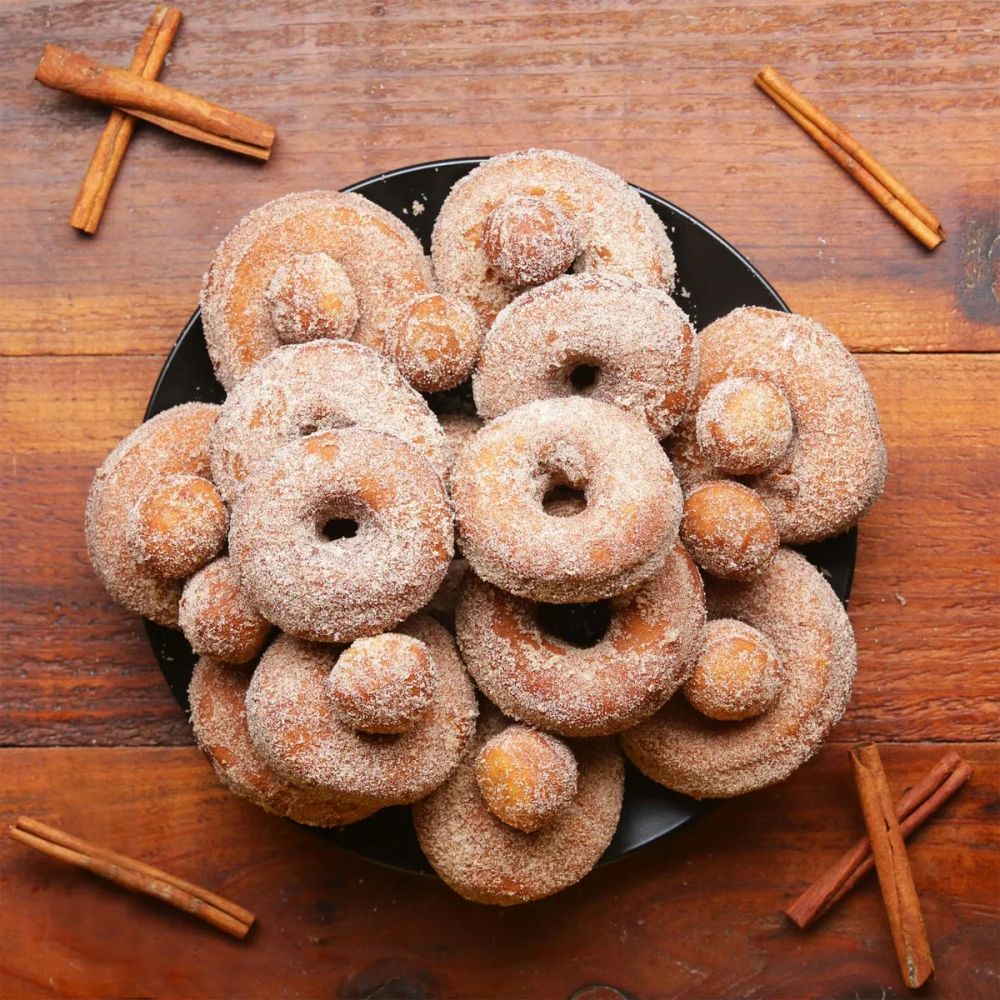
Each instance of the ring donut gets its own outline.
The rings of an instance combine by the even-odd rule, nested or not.
[[[475,731],[477,708],[474,690],[451,637],[443,627],[421,614],[394,629],[427,645],[435,665],[433,696],[427,712],[405,732],[390,736],[375,736],[353,729],[339,717],[328,694],[327,680],[339,657],[336,647],[302,642],[286,635],[279,636],[264,654],[252,680],[246,699],[248,724],[255,747],[274,769],[299,785],[329,794],[372,800],[385,805],[411,802],[429,793],[447,778],[464,754]]]
[[[201,288],[201,307],[206,340],[217,377],[228,392],[253,366],[283,342],[300,340],[315,334],[349,336],[361,343],[381,351],[386,334],[412,297],[433,291],[430,266],[414,233],[393,215],[358,194],[327,191],[293,193],[271,201],[251,212],[227,235],[216,251]],[[331,302],[342,304],[336,331],[316,329]],[[355,328],[349,319],[356,314]]]
[[[269,812],[307,825],[333,827],[355,822],[372,814],[378,807],[370,802],[353,801],[345,797],[323,796],[295,785],[282,778],[259,757],[251,742],[246,720],[245,697],[253,669],[231,666],[209,657],[201,657],[196,663],[188,691],[193,729],[199,746],[209,759],[221,782],[232,792]]]
[[[318,432],[289,442],[248,479],[231,515],[229,554],[250,604],[284,632],[314,642],[347,642],[384,631],[426,605],[444,578],[455,548],[452,515],[442,479],[418,451],[396,437],[357,429]]]
[[[500,155],[487,160],[454,185],[439,213],[432,233],[432,262],[441,290],[467,299],[487,326],[525,283],[538,282],[568,270],[620,274],[644,284],[671,290],[676,272],[672,247],[662,222],[640,194],[614,173],[582,157],[564,151],[531,150]]]
[[[668,435],[690,403],[698,373],[697,339],[687,317],[666,292],[615,275],[581,274],[564,276],[519,296],[500,312],[484,340],[473,382],[478,415],[488,420],[531,400],[581,394],[619,407],[646,421],[657,437]]]
[[[439,876],[454,890],[471,901],[506,906],[543,898],[577,883],[592,870],[609,844],[617,827],[623,798],[624,772],[622,757],[610,738],[579,741],[570,744],[578,765],[577,793],[550,821],[535,832],[526,833],[502,821],[487,807],[476,778],[476,761],[484,745],[507,728],[508,722],[491,706],[484,706],[472,746],[453,774],[440,788],[412,806],[413,820],[422,851]]]
[[[758,473],[745,480],[763,499],[772,515],[783,543],[801,544],[834,536],[850,528],[880,495],[886,477],[886,454],[874,401],[858,364],[836,336],[806,317],[755,307],[736,309],[700,332],[700,373],[693,406],[667,447],[686,494],[700,483],[728,475],[709,461],[702,444],[712,439],[709,450],[730,469],[733,459],[748,458]],[[783,414],[785,403],[793,425],[789,435]]]
[[[219,406],[202,403],[187,403],[165,411],[139,426],[114,449],[97,470],[88,495],[85,519],[85,532],[89,557],[98,576],[113,599],[130,611],[164,626],[177,628],[179,603],[184,579],[162,577],[147,563],[138,558],[129,543],[127,529],[137,503],[151,483],[175,476],[209,477],[209,437],[219,411]],[[214,519],[214,507],[207,510]]]
[[[764,712],[741,721],[721,722],[700,714],[678,693],[658,713],[619,737],[626,755],[650,778],[669,788],[700,799],[736,796],[782,781],[813,755],[846,709],[850,697],[856,663],[856,648],[850,623],[842,605],[820,572],[797,552],[782,548],[768,570],[749,583],[708,581],[706,587],[710,617],[734,619],[760,631],[779,658],[784,679],[776,699]]]
[[[449,477],[462,551],[477,575],[510,594],[550,603],[573,603],[599,600],[634,588],[657,573],[676,540],[681,513],[681,493],[669,463],[654,435],[638,420],[607,404],[579,397],[535,401],[512,410],[485,426],[462,450]],[[543,506],[548,492],[563,485],[584,494],[586,508],[571,516],[553,516]]]
[[[222,496],[230,503],[236,499],[246,478],[281,445],[319,430],[359,427],[394,435],[420,450],[442,476],[446,472],[447,458],[443,431],[423,398],[407,384],[393,364],[379,353],[356,343],[344,341],[318,341],[276,349],[230,392],[222,408],[211,444],[213,475]]]
[[[566,736],[581,737],[610,734],[629,728],[659,709],[688,676],[701,643],[705,620],[705,603],[700,574],[681,546],[675,546],[661,571],[631,596],[612,599],[610,622],[602,639],[588,648],[579,648],[541,628],[538,605],[507,594],[467,574],[456,615],[456,633],[468,670],[482,691],[508,716]]]

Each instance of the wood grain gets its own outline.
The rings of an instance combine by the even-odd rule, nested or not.
[[[191,749],[7,750],[3,813],[20,809],[236,898],[258,914],[259,924],[244,945],[204,931],[182,915],[4,841],[0,846],[3,898],[18,902],[1,910],[0,994],[4,996],[385,996],[566,997],[587,983],[606,982],[634,996],[898,996],[901,987],[875,881],[869,878],[813,931],[803,935],[782,916],[781,907],[863,830],[844,745],[831,745],[784,785],[719,805],[694,824],[647,851],[600,870],[566,893],[535,905],[502,910],[465,902],[436,881],[360,862],[304,829],[261,813],[217,786],[209,765]],[[910,841],[910,855],[939,969],[926,997],[995,996],[997,836],[995,817],[1000,780],[995,752],[978,745],[955,746],[977,768],[968,786]],[[942,747],[914,745],[883,750],[893,792],[928,769]]]
[[[995,520],[1000,474],[997,452],[1000,439],[1000,356],[872,355],[860,358],[879,405],[890,456],[888,492],[862,523],[851,615],[859,642],[859,672],[851,708],[838,733],[843,739],[974,740],[996,738],[1000,731],[996,662],[1000,571]],[[0,453],[3,457],[2,490],[11,508],[0,522],[0,543],[6,555],[0,575],[7,597],[3,691],[7,712],[0,717],[0,743],[36,745],[178,744],[191,741],[187,725],[162,682],[138,620],[111,603],[88,565],[82,533],[83,508],[92,472],[115,443],[139,421],[161,361],[159,357],[0,359]],[[943,684],[942,669],[956,672],[953,681]]]
[[[516,0],[499,9],[478,2],[333,4],[258,3],[235,24],[229,5],[213,0],[191,2],[164,80],[275,123],[281,138],[265,168],[140,126],[97,240],[83,240],[62,223],[103,120],[103,112],[29,82],[44,42],[62,42],[101,61],[124,64],[148,13],[147,0],[113,4],[14,0],[5,5],[0,120],[6,139],[5,185],[11,196],[0,257],[10,294],[0,315],[0,341],[5,354],[164,353],[190,312],[212,248],[242,215],[266,199],[298,188],[339,187],[394,166],[446,157],[552,144],[588,155],[694,212],[745,251],[795,308],[832,326],[855,350],[997,350],[1000,316],[994,272],[998,259],[1000,65],[995,57],[1000,31],[990,3],[913,2],[888,5],[848,2],[612,4],[580,2],[547,6]],[[940,216],[950,239],[931,256],[922,250],[751,85],[753,74],[769,61],[848,128]]]

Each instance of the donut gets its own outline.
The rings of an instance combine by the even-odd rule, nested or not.
[[[682,547],[675,545],[661,571],[632,595],[611,601],[610,620],[604,635],[588,648],[580,648],[544,628],[539,619],[544,607],[506,593],[468,574],[456,614],[456,633],[468,670],[485,695],[510,717],[569,737],[615,734],[655,712],[689,675],[701,645],[706,611],[700,574]]]
[[[549,734],[520,725],[511,725],[487,741],[476,757],[475,774],[480,793],[488,809],[499,819],[511,826],[526,833],[532,833],[546,825],[576,796],[578,789],[578,767],[572,751],[564,742]]]
[[[226,663],[246,664],[259,655],[271,634],[273,626],[252,607],[241,588],[230,559],[222,556],[199,570],[185,583],[179,606],[179,625],[194,652],[200,656],[208,656]]]
[[[487,421],[531,400],[580,394],[617,406],[645,421],[657,437],[668,435],[690,403],[698,373],[697,339],[687,317],[666,292],[616,275],[591,273],[565,276],[520,295],[501,311],[485,337],[473,381],[476,410]]]
[[[423,398],[407,384],[391,361],[371,349],[352,342],[324,340],[278,348],[256,367],[226,398],[211,443],[213,478],[226,502],[233,503],[250,473],[284,443],[321,430],[358,427],[389,433],[413,445],[428,458],[441,475],[447,468],[443,432]]]
[[[356,296],[346,271],[325,252],[293,255],[282,262],[276,269],[264,294],[271,321],[279,340],[283,343],[300,343],[319,338],[351,339],[358,322],[359,312]]]
[[[358,194],[316,191],[290,194],[271,201],[248,214],[220,243],[203,281],[201,293],[202,318],[208,350],[219,381],[227,391],[284,340],[298,341],[308,336],[350,335],[359,342],[380,351],[387,332],[412,298],[432,291],[431,268],[415,235],[393,215]],[[352,328],[350,321],[356,310],[357,318]]]
[[[474,691],[450,635],[430,617],[420,615],[399,626],[396,631],[425,643],[433,659],[435,674],[432,702],[424,715],[399,735],[374,736],[358,731],[340,720],[328,695],[328,677],[337,664],[338,652],[334,647],[307,643],[286,635],[279,636],[264,654],[250,684],[246,700],[248,724],[255,748],[274,769],[298,785],[333,795],[373,800],[382,805],[409,803],[429,793],[447,778],[464,754],[475,731],[477,708]]]
[[[732,480],[717,480],[703,483],[691,490],[685,498],[680,531],[681,539],[697,564],[710,574],[726,579],[748,579],[762,572],[772,561],[780,545],[777,529],[769,509],[762,498],[752,490]]]
[[[396,364],[403,376],[420,392],[433,393],[456,387],[468,378],[477,360],[484,332],[477,316],[465,302],[455,297],[432,293],[417,297],[404,312],[400,321],[385,337],[385,352]]]
[[[468,563],[464,558],[457,557],[450,563],[444,578],[425,609],[432,616],[450,631],[454,631],[455,616],[456,610],[466,575],[471,572]]]
[[[432,655],[426,644],[410,636],[394,633],[383,634],[357,640],[341,653],[327,679],[327,692],[336,715],[347,725],[359,731],[380,734],[396,734],[407,731],[427,713],[433,696],[435,669]]]
[[[658,571],[673,546],[680,518],[681,494],[669,463],[655,437],[636,419],[609,404],[577,397],[529,402],[488,423],[462,450],[449,479],[463,553],[478,576],[509,593],[551,603],[591,602],[633,589]],[[542,505],[548,490],[561,485],[584,492],[585,508],[572,517],[549,516]]]
[[[464,446],[483,427],[483,422],[477,415],[461,412],[441,413],[438,419],[445,438],[446,469],[445,474],[446,484],[450,484],[450,475],[459,454]]]
[[[850,697],[856,662],[856,648],[850,623],[840,602],[822,574],[798,553],[782,547],[768,570],[750,582],[710,581],[706,588],[710,616],[740,620],[766,636],[783,667],[784,679],[776,701],[762,713],[743,721],[719,722],[695,710],[682,695],[673,697],[659,712],[619,737],[625,753],[642,772],[664,786],[699,799],[737,796],[781,781],[812,757],[844,712]]]
[[[189,576],[216,556],[224,548],[228,527],[228,512],[213,483],[199,476],[181,474],[154,479],[140,495],[129,513],[125,527],[126,541],[134,558],[160,576],[169,579],[179,579]]]
[[[315,641],[344,643],[386,630],[427,604],[442,581],[454,552],[452,516],[442,480],[418,450],[391,435],[356,429],[317,432],[284,445],[244,483],[244,488],[232,510],[229,551],[246,596],[264,617],[292,636]]]
[[[182,581],[163,577],[149,566],[137,560],[128,542],[126,529],[136,502],[151,483],[176,475],[208,477],[209,473],[209,436],[219,410],[218,406],[201,403],[188,403],[166,410],[138,427],[113,450],[97,470],[88,495],[85,518],[85,534],[89,557],[95,571],[111,597],[130,611],[164,626],[176,628]]]
[[[341,796],[321,795],[288,782],[263,761],[252,745],[246,719],[245,698],[253,670],[225,664],[210,657],[201,657],[196,663],[188,691],[192,725],[198,745],[208,758],[221,782],[235,794],[276,815],[288,818],[302,824],[324,827],[335,827],[358,821],[375,812],[377,807],[373,802]]]
[[[450,778],[440,788],[412,806],[413,821],[422,851],[439,876],[454,890],[471,901],[507,906],[547,897],[583,879],[593,868],[612,839],[618,823],[623,796],[624,770],[620,753],[610,739],[581,740],[570,745],[578,766],[577,793],[548,823],[533,833],[524,833],[496,817],[487,806],[477,782],[476,763],[480,750],[509,723],[490,706],[484,706],[473,745]]]
[[[755,307],[739,308],[709,325],[700,334],[700,374],[693,404],[667,448],[685,493],[701,482],[724,477],[725,469],[713,465],[709,453],[732,469],[742,460],[758,470],[767,460],[773,463],[745,482],[761,496],[771,513],[783,543],[802,544],[837,535],[852,526],[882,492],[886,474],[886,455],[875,405],[860,367],[838,338],[817,323],[802,316]],[[782,398],[787,402],[793,427],[790,442],[782,448],[785,437]],[[713,438],[706,453],[698,439],[699,419],[702,426],[702,439]],[[747,392],[747,380],[768,386],[756,393]],[[726,409],[729,400],[735,401],[732,415]]]
[[[784,668],[771,643],[761,632],[742,622],[732,619],[715,619],[706,626],[704,645],[691,674],[682,689],[688,703],[703,715],[721,721],[737,721],[758,715],[771,706],[779,694],[784,680]]]
[[[557,265],[563,270],[620,274],[651,286],[672,290],[675,272],[673,249],[662,223],[640,194],[614,173],[582,157],[564,151],[530,150],[500,155],[487,160],[455,184],[439,212],[432,235],[432,261],[440,290],[466,298],[486,325],[516,296],[521,277],[537,280],[555,276]]]

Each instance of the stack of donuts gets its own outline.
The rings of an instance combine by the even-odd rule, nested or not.
[[[862,373],[836,336],[804,317],[758,308],[739,308],[698,332],[672,297],[676,268],[668,232],[646,202],[616,174],[568,152],[532,150],[490,158],[454,186],[436,219],[430,258],[405,224],[359,195],[320,191],[284,196],[252,212],[221,242],[205,278],[201,300],[205,335],[225,403],[178,405],[143,424],[115,449],[96,473],[87,506],[86,533],[92,564],[113,598],[142,617],[181,630],[198,657],[189,692],[194,734],[225,785],[268,811],[319,827],[353,823],[388,805],[409,804],[427,860],[450,886],[469,899],[504,905],[545,897],[578,881],[597,863],[616,830],[623,798],[624,758],[665,787],[699,798],[735,796],[782,780],[812,755],[847,707],[855,668],[855,645],[846,613],[821,573],[791,547],[843,533],[874,502],[884,485],[885,454],[875,407]]]

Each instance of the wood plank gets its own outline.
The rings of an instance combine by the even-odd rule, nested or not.
[[[995,519],[1000,476],[1000,356],[874,355],[861,358],[879,405],[889,450],[891,471],[886,495],[863,522],[851,614],[859,642],[859,672],[852,705],[838,732],[843,739],[978,740],[1000,736],[996,663],[1000,574]],[[106,452],[140,419],[160,358],[53,358],[0,359],[0,487],[8,509],[0,521],[5,631],[0,726],[0,745],[177,744],[191,741],[187,725],[162,682],[138,621],[111,603],[92,573],[85,551],[81,519],[90,478]]]
[[[0,846],[4,906],[0,907],[0,994],[7,996],[387,996],[566,997],[588,983],[607,983],[634,996],[894,996],[903,992],[876,883],[870,878],[808,935],[794,930],[779,910],[863,830],[843,745],[836,745],[779,787],[718,805],[691,826],[630,858],[599,870],[579,885],[551,900],[505,910],[464,902],[436,880],[393,872],[348,855],[306,830],[265,815],[217,786],[208,764],[192,749],[3,749],[3,815],[27,813],[218,890],[256,912],[260,921],[247,943],[237,943],[174,911],[3,840]],[[997,983],[998,860],[995,809],[1000,780],[996,747],[953,745],[977,768],[969,785],[911,840],[911,858],[938,970],[927,997],[992,997]],[[883,754],[894,791],[924,773],[945,750],[939,745],[888,745]]]
[[[796,308],[829,324],[856,350],[974,351],[1000,348],[995,272],[998,244],[998,28],[989,3],[904,2],[881,11],[857,2],[683,2],[618,8],[589,0],[544,10],[527,0],[496,7],[473,2],[309,6],[273,0],[244,11],[235,25],[229,4],[208,0],[190,8],[164,79],[277,124],[279,137],[272,162],[262,167],[142,126],[131,146],[97,239],[84,238],[64,224],[105,112],[27,81],[45,41],[61,41],[104,61],[125,63],[149,13],[145,0],[116,5],[20,0],[5,5],[0,124],[7,137],[5,235],[0,251],[6,305],[0,316],[0,350],[9,355],[163,353],[197,302],[198,284],[215,244],[248,209],[287,190],[341,186],[397,165],[536,145],[559,146],[588,155],[687,208],[743,249]],[[950,239],[929,255],[883,213],[750,84],[763,61],[770,61],[860,138],[941,216]]]

